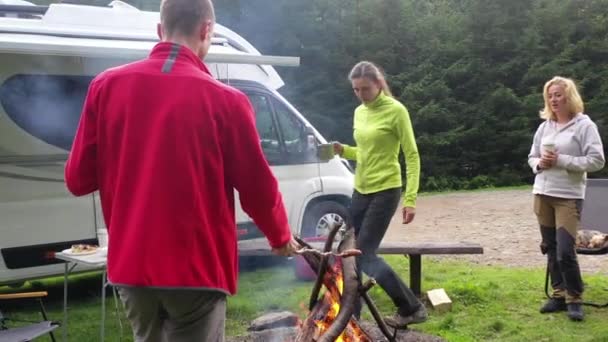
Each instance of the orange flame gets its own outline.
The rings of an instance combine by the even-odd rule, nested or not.
[[[328,272],[328,274],[334,273],[337,289],[327,289],[323,297],[322,302],[329,306],[327,313],[324,317],[314,321],[317,328],[315,336],[317,338],[323,335],[335,320],[340,310],[340,301],[344,286],[344,281],[340,263],[336,263],[333,268],[333,272]],[[366,335],[358,325],[351,319],[347,327],[335,341],[338,342],[355,342],[368,341]]]

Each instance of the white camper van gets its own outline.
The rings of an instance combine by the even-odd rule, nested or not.
[[[159,13],[140,11],[118,0],[107,7],[60,4],[36,6],[21,0],[0,0],[0,284],[62,273],[63,267],[53,257],[53,253],[77,243],[97,243],[97,231],[105,229],[97,194],[77,199],[67,192],[63,177],[64,163],[71,145],[88,85],[95,75],[107,68],[145,57],[156,42],[156,25],[159,20]],[[311,151],[316,145],[327,141],[277,91],[284,83],[271,65],[298,65],[298,58],[263,56],[244,38],[217,23],[212,47],[206,61],[215,77],[238,88],[248,95],[255,108],[257,126],[264,152],[279,182],[293,232],[305,236],[326,235],[328,223],[345,219],[353,187],[353,176],[348,164],[336,157],[327,161],[319,161]],[[262,236],[241,208],[237,208],[238,233],[241,239],[258,238]]]

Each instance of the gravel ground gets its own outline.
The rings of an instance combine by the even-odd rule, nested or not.
[[[468,192],[460,192],[422,196],[418,198],[416,219],[410,225],[402,225],[400,210],[395,214],[384,240],[391,241],[407,241],[412,242],[435,241],[464,241],[480,243],[484,248],[484,255],[445,256],[452,259],[456,258],[468,260],[481,264],[526,267],[544,267],[546,260],[539,250],[540,236],[535,216],[532,210],[532,195],[529,189],[520,190],[511,190]],[[579,255],[579,261],[582,271],[586,273],[598,273],[608,275],[608,256],[593,256]]]

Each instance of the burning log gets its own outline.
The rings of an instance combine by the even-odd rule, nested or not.
[[[319,341],[325,331],[319,327],[326,328],[330,323],[325,323],[325,319],[330,315],[332,305],[330,300],[322,300],[316,305],[314,310],[309,314],[309,318],[303,324],[296,338],[296,342],[302,342]],[[341,341],[347,341],[370,342],[372,341],[359,326],[357,322],[353,318],[345,328],[341,335]]]
[[[359,291],[358,293],[359,282],[356,269],[356,262],[354,258],[342,258],[341,261],[342,266],[343,286],[341,293],[339,312],[334,321],[324,334],[319,340],[319,342],[334,342],[346,327],[351,319],[357,302],[359,299]],[[346,233],[338,248],[338,252],[355,249],[355,238],[354,229],[349,229]]]
[[[318,299],[319,294],[327,271],[328,261],[328,257],[326,256],[321,257],[317,272],[317,279],[313,288],[310,299],[309,304],[309,310],[312,310]],[[340,225],[334,224],[326,240],[324,248],[324,252],[330,252],[332,248],[333,242],[336,236],[340,229]],[[313,270],[315,269],[311,263]],[[310,259],[304,258],[308,261]]]
[[[313,311],[309,313],[308,317],[303,323],[300,331],[296,338],[296,342],[315,341],[318,337],[318,333],[319,329],[317,323],[317,322],[321,321],[328,315],[330,308],[330,301],[322,301],[316,305]]]
[[[323,253],[302,253],[303,257],[318,274],[318,278],[312,293],[311,300],[312,307],[311,311],[295,341],[315,341],[332,342],[337,340],[342,341],[352,341],[367,342],[372,340],[360,327],[358,323],[353,317],[356,304],[360,297],[359,290],[359,280],[357,276],[355,259],[351,257],[339,258],[332,253],[326,254],[331,251],[334,236],[339,231],[339,227],[334,227],[327,240]],[[354,229],[349,229],[338,247],[338,255],[349,256],[356,255]],[[326,287],[327,291],[320,302],[318,296],[322,284]],[[300,240],[301,245],[307,248],[312,248],[307,244]],[[329,267],[330,256],[333,260],[333,265]]]

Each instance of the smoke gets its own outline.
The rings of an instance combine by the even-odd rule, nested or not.
[[[309,292],[308,287],[312,288],[312,283],[302,283],[296,279],[294,260],[282,257],[240,257],[241,268],[239,278],[240,287],[233,305],[235,305],[234,310],[252,310],[257,313],[254,319],[268,313],[275,312],[288,311],[300,317],[304,310],[296,309],[303,303],[308,301]],[[294,340],[296,329],[291,327],[262,330],[257,332],[250,332],[251,341],[273,341],[282,342]]]
[[[296,334],[295,328],[276,328],[278,329],[273,329],[267,333],[267,339],[264,339],[264,341],[273,342],[282,342],[293,341]]]
[[[296,328],[275,328],[257,332],[253,332],[246,338],[242,341],[255,342],[287,342],[294,341],[298,331]]]

